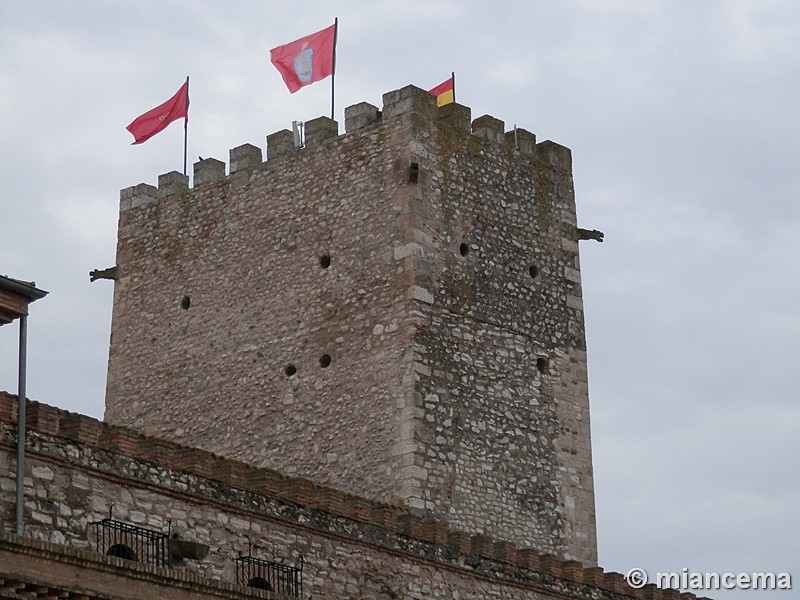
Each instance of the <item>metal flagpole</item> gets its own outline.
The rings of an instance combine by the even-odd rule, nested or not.
[[[24,484],[25,462],[26,428],[26,382],[27,360],[27,318],[24,314],[20,319],[19,344],[18,391],[17,414],[17,451],[16,496],[15,533],[21,537],[24,533]]]
[[[333,62],[332,66],[331,83],[331,119],[334,120],[334,110],[335,106],[334,102],[335,96],[335,81],[336,59],[336,46],[338,35],[338,18],[336,16],[334,26],[333,54],[332,58]]]
[[[451,74],[453,85],[453,102],[456,103],[456,98],[455,79],[455,75],[454,70]]]
[[[186,81],[186,102],[185,111],[184,134],[184,146],[183,169],[183,174],[186,175],[187,173],[187,164],[188,142],[188,117],[189,95],[189,76],[187,76]]]

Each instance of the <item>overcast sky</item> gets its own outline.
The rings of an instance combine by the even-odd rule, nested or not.
[[[119,190],[182,168],[183,128],[178,122],[143,145],[133,146],[125,126],[138,115],[168,99],[190,75],[189,156],[228,160],[229,149],[248,142],[264,149],[267,134],[330,112],[328,81],[290,95],[268,59],[269,49],[339,22],[336,116],[343,131],[343,107],[363,101],[380,106],[382,93],[411,84],[430,89],[456,71],[458,102],[471,107],[473,118],[488,114],[572,148],[579,226],[605,231],[605,243],[581,242],[601,567],[622,572],[637,565],[652,571],[791,572],[800,588],[799,354],[800,321],[800,3],[795,0],[618,0],[289,2],[27,0],[0,4],[0,274],[33,281],[51,294],[30,307],[28,397],[102,419],[113,283],[88,279],[90,269],[114,266]],[[17,392],[17,324],[0,328],[0,389]],[[711,593],[716,598],[791,598],[798,592]]]

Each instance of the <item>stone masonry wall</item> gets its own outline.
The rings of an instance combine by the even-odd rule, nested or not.
[[[0,580],[22,589],[48,591],[47,585],[77,582],[88,588],[109,584],[97,571],[111,568],[120,588],[135,589],[119,580],[127,566],[132,585],[141,590],[148,580],[161,595],[171,583],[183,594],[192,589],[193,597],[231,597],[237,588],[233,559],[252,548],[252,555],[296,565],[304,555],[304,598],[346,598],[403,599],[407,598],[624,600],[694,600],[694,595],[651,587],[631,589],[619,574],[519,548],[481,536],[452,531],[400,508],[387,506],[237,462],[36,403],[28,403],[29,424],[25,484],[25,538],[0,534]],[[98,550],[93,523],[111,515],[118,520],[159,531],[169,530],[181,538],[210,545],[206,559],[173,561],[166,569],[92,555]],[[13,529],[15,460],[15,398],[0,392],[0,530]],[[24,565],[34,559],[47,564],[47,573],[65,573],[64,580],[44,582],[42,570],[26,571]],[[122,590],[103,598],[129,598]]]
[[[107,420],[391,504],[394,500],[471,533],[483,533],[590,565],[597,564],[583,319],[569,150],[520,130],[505,134],[503,123],[488,116],[471,121],[468,108],[452,104],[438,109],[427,92],[410,87],[384,95],[382,110],[365,103],[346,109],[346,134],[339,136],[337,123],[322,117],[306,124],[306,148],[294,149],[289,130],[268,136],[266,163],[257,147],[245,146],[231,150],[229,176],[221,162],[210,158],[195,165],[193,189],[180,173],[161,175],[158,188],[142,184],[122,191],[106,414]]]
[[[485,531],[507,540],[532,540],[542,550],[595,565],[597,559],[584,332],[570,150],[549,142],[536,145],[535,136],[523,129],[504,133],[504,123],[489,116],[470,121],[469,109],[453,104],[437,111],[442,114],[432,136],[423,131],[411,144],[412,159],[419,167],[420,186],[411,190],[411,226],[416,242],[412,257],[417,286],[426,292],[418,306],[425,328],[414,336],[417,399],[425,411],[417,426],[422,468],[420,506],[469,531]],[[421,95],[416,113],[425,113],[428,96]]]
[[[138,600],[158,598],[168,598],[172,600],[241,600],[247,598],[265,598],[269,600],[287,600],[284,596],[241,585],[212,580],[181,571],[127,561],[88,550],[81,550],[67,546],[19,536],[0,531],[0,600],[54,600],[58,599],[77,600]]]
[[[393,128],[380,128],[333,143],[323,143],[308,123],[306,148],[262,161],[259,149],[244,147],[231,151],[231,175],[224,177],[224,164],[208,159],[195,165],[195,187],[188,192],[185,178],[177,173],[159,177],[159,190],[143,185],[122,192],[117,262],[121,276],[116,283],[106,406],[106,419],[184,443],[352,490],[362,488],[384,502],[395,497],[400,458],[394,455],[394,444],[401,438],[400,407],[404,405],[411,373],[406,295],[411,275],[395,263],[392,248],[402,242],[396,193],[404,176],[391,140]],[[210,179],[209,168],[218,166],[217,179]]]

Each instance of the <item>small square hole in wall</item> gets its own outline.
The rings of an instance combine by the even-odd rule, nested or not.
[[[536,363],[536,368],[541,374],[545,374],[549,372],[549,359],[542,357],[538,357]]]
[[[408,168],[408,183],[419,183],[419,164],[413,161]]]

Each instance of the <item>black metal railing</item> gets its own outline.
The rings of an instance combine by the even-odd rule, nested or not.
[[[299,566],[293,566],[264,560],[249,556],[236,558],[237,582],[242,585],[270,591],[287,596],[302,597],[302,586],[303,556],[300,556]]]
[[[109,517],[100,521],[89,523],[96,527],[96,547],[98,552],[108,555],[161,567],[168,567],[168,545],[169,533],[152,530],[116,520]]]

